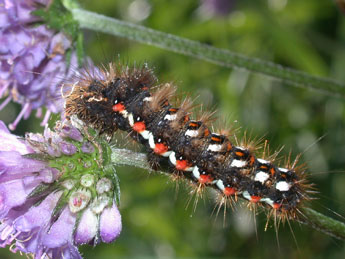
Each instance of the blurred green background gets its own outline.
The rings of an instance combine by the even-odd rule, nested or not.
[[[126,62],[148,63],[155,70],[160,82],[173,82],[178,86],[178,94],[191,96],[206,109],[216,109],[222,127],[237,128],[240,135],[246,130],[253,136],[266,136],[273,151],[285,146],[281,154],[287,155],[291,149],[293,157],[302,152],[302,161],[308,165],[311,182],[315,183],[319,193],[311,206],[321,212],[339,219],[334,212],[345,215],[345,152],[344,99],[331,97],[319,92],[289,86],[265,76],[251,73],[243,70],[223,68],[203,61],[123,39],[85,30],[85,42],[86,54],[92,58],[96,64],[107,63],[119,57]],[[345,248],[344,243],[297,223],[279,227],[278,244],[272,222],[268,230],[264,231],[266,221],[264,213],[256,217],[256,234],[253,213],[243,206],[227,211],[223,227],[223,211],[217,218],[213,212],[216,198],[210,193],[200,200],[194,213],[192,205],[186,206],[190,198],[188,186],[182,184],[177,192],[168,177],[133,168],[118,168],[122,191],[120,208],[123,219],[123,232],[114,244],[103,244],[94,248],[86,246],[81,249],[85,258],[269,258],[345,258]],[[100,1],[86,0],[80,2],[83,8],[117,18],[141,24],[159,30],[251,56],[271,61],[316,75],[332,78],[345,82],[345,17],[334,1],[326,0],[238,0],[221,14],[213,12],[198,0],[106,0]],[[36,125],[40,120],[32,116],[31,120],[21,122],[16,133],[22,135],[27,131],[43,131]],[[10,104],[0,114],[7,124],[13,120],[20,109],[18,105]],[[18,257],[1,248],[0,258],[13,258]]]

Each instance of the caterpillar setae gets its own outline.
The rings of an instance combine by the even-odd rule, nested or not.
[[[199,189],[208,186],[218,190],[223,201],[235,202],[240,196],[249,202],[250,206],[258,206],[266,208],[269,216],[278,215],[280,219],[295,219],[302,213],[299,209],[305,201],[310,200],[311,185],[307,182],[303,168],[297,165],[297,159],[293,162],[288,161],[284,166],[277,165],[276,154],[268,155],[266,150],[261,154],[256,154],[254,149],[238,141],[230,141],[229,137],[223,134],[211,132],[208,122],[210,115],[204,114],[198,119],[191,119],[192,102],[188,98],[173,106],[172,101],[175,95],[176,87],[169,83],[157,85],[157,80],[152,71],[145,65],[138,68],[112,62],[109,67],[92,72],[87,70],[69,83],[70,89],[68,93],[64,95],[65,101],[65,114],[68,119],[74,114],[87,125],[91,125],[96,130],[111,137],[118,129],[129,133],[132,138],[143,145],[147,151],[149,162],[154,170],[166,164],[173,176],[186,178]]]

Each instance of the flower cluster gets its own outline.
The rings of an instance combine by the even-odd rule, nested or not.
[[[102,144],[94,144],[68,121],[58,122],[54,132],[46,128],[43,135],[39,134],[27,134],[23,141],[10,133],[0,120],[0,247],[10,246],[10,250],[14,252],[19,251],[29,254],[33,254],[36,258],[81,258],[77,246],[83,244],[96,244],[100,242],[113,242],[121,232],[121,217],[116,205],[116,200],[118,189],[116,178],[112,166],[107,165],[107,149]]]
[[[46,124],[50,114],[61,111],[62,105],[60,95],[58,88],[63,78],[68,78],[72,73],[72,68],[77,66],[76,57],[72,54],[69,67],[66,64],[66,53],[71,47],[71,42],[63,33],[50,30],[44,25],[33,25],[39,18],[30,14],[40,5],[47,6],[52,1],[48,0],[0,0],[0,98],[7,96],[0,105],[0,110],[6,106],[11,100],[21,104],[22,109],[13,123],[9,125],[10,129],[14,129],[22,118],[26,118],[30,115],[31,111],[37,109],[40,117],[42,107],[46,107],[47,111],[42,122],[42,125]]]

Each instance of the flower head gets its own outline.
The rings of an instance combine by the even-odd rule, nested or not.
[[[68,78],[72,73],[72,67],[76,67],[76,58],[72,53],[71,64],[68,68],[66,62],[66,53],[71,47],[71,41],[62,33],[47,29],[45,25],[33,26],[33,23],[39,21],[38,17],[32,15],[31,12],[36,9],[38,4],[48,5],[51,1],[49,0],[0,0],[0,98],[7,96],[0,105],[0,110],[6,106],[11,100],[21,104],[23,108],[13,123],[9,127],[13,130],[22,118],[26,118],[30,115],[31,111],[37,109],[39,115],[41,112],[41,108],[46,106],[47,112],[41,124],[45,125],[51,112],[55,113],[60,111],[62,107],[60,95],[58,88],[63,78]]]
[[[118,237],[121,231],[121,217],[115,202],[118,188],[115,179],[113,168],[107,164],[108,159],[105,146],[93,144],[76,128],[69,121],[57,122],[54,132],[46,128],[43,135],[39,134],[27,134],[25,139],[20,139],[9,132],[4,124],[0,122],[0,247],[10,246],[12,252],[19,251],[30,254],[34,254],[36,258],[81,258],[77,246],[83,244],[96,244],[100,242],[112,242]]]

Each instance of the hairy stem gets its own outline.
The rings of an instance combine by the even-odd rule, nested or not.
[[[345,84],[331,79],[318,77],[296,70],[289,68],[270,62],[254,58],[252,58],[223,49],[217,48],[191,40],[148,28],[128,22],[122,21],[95,13],[80,9],[71,9],[74,19],[79,22],[80,26],[83,28],[106,33],[113,35],[122,37],[175,52],[205,60],[225,67],[235,67],[267,75],[288,85],[292,85],[311,89],[315,89],[333,95],[345,97]]]
[[[345,240],[345,224],[337,220],[331,218],[313,210],[309,208],[303,208],[302,211],[306,218],[299,218],[298,221],[311,227],[330,236],[334,237],[341,240]],[[123,165],[128,166],[132,166],[149,170],[151,169],[148,163],[146,154],[134,152],[126,149],[120,149],[113,147],[112,150],[111,160],[114,165],[119,166]],[[168,172],[160,172],[164,174],[168,174]]]

